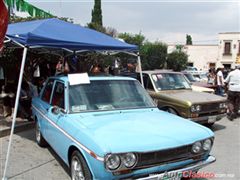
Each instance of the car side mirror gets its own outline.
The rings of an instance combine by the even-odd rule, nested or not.
[[[56,115],[58,115],[60,112],[60,108],[56,106],[54,106],[51,108],[51,112]]]

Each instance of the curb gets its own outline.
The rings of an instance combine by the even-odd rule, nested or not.
[[[34,121],[30,121],[32,122],[26,122],[19,124],[15,125],[14,132],[15,133],[21,132],[26,130],[34,128],[35,124]],[[3,137],[10,135],[11,129],[11,127],[6,127],[8,128],[4,128],[3,130],[0,130],[0,138]]]

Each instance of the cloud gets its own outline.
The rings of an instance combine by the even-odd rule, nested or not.
[[[107,26],[114,27],[119,32],[124,32],[137,33],[142,32],[150,41],[161,40],[169,42],[184,41],[186,34],[192,35],[194,41],[205,41],[204,43],[210,42],[209,40],[217,39],[217,34],[220,32],[235,31],[240,31],[240,3],[235,2],[218,2],[214,1],[210,2],[202,2],[197,1],[191,2],[180,2],[170,3],[161,1],[153,0],[148,1],[144,0],[117,0],[119,1],[110,0],[112,1],[102,0],[103,22],[106,27]],[[44,0],[33,2],[35,5],[57,15],[62,14],[62,16],[73,18],[75,22],[84,25],[91,21],[91,11],[93,7],[93,1],[62,1],[62,5],[59,0],[51,0],[51,2]],[[60,6],[62,10],[60,12]]]

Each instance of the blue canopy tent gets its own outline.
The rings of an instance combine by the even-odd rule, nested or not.
[[[7,31],[7,37],[10,39],[30,48],[46,47],[49,48],[59,48],[66,49],[74,51],[83,50],[102,50],[125,51],[138,51],[137,46],[126,43],[118,40],[99,32],[70,23],[56,19],[55,17],[51,19],[39,20],[35,21],[25,22],[20,23],[10,24]]]
[[[113,38],[102,33],[70,23],[56,19],[57,18],[48,19],[10,24],[8,27],[5,44],[12,43],[21,47],[24,48],[23,53],[21,66],[16,97],[11,131],[6,160],[4,172],[3,179],[6,179],[6,175],[13,134],[14,130],[18,106],[21,86],[27,52],[30,49],[36,49],[53,51],[61,49],[71,53],[79,53],[85,51],[94,51],[123,52],[134,55],[138,57],[138,61],[140,72],[142,85],[143,82],[140,57],[139,55],[137,46],[129,44]]]

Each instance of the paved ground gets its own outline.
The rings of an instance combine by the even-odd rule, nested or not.
[[[59,180],[63,179],[65,180],[70,179],[66,167],[62,162],[56,155],[51,148],[42,148],[38,147],[34,141],[34,132],[31,130],[14,135],[13,147],[11,153],[10,165],[8,171],[8,175],[9,179],[19,180],[23,179],[30,180]],[[214,147],[212,153],[217,157],[217,162],[201,170],[201,172],[211,172],[215,173],[219,177],[214,179],[229,180],[240,180],[240,122],[240,118],[239,118],[233,122],[231,122],[226,119],[221,120],[221,121],[214,125],[213,129],[215,132],[215,142]],[[0,138],[0,177],[2,177],[3,172],[3,166],[5,161],[6,151],[9,136]]]
[[[12,118],[11,116],[5,117],[4,118],[1,114],[0,116],[0,138],[6,136],[10,134],[12,123]],[[34,125],[32,121],[28,121],[27,119],[17,118],[16,119],[15,128],[15,132],[19,132],[32,128],[33,126]]]

